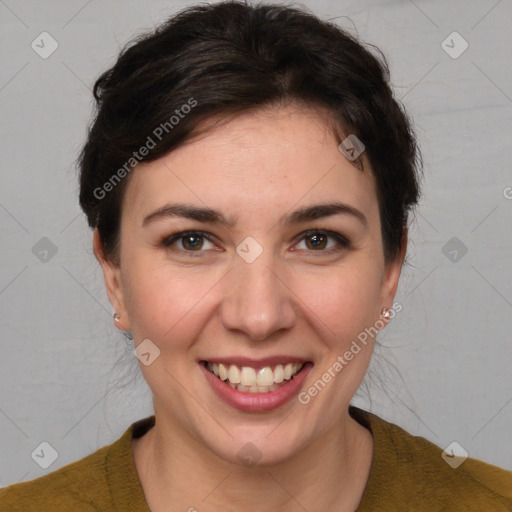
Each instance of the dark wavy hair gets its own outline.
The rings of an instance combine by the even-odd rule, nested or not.
[[[122,201],[131,168],[139,162],[155,160],[178,147],[197,133],[199,123],[215,117],[224,119],[256,109],[290,101],[300,103],[327,113],[326,123],[337,126],[337,139],[352,133],[365,145],[364,157],[355,162],[364,173],[366,161],[376,180],[384,250],[387,262],[396,257],[402,247],[409,214],[418,200],[421,159],[409,118],[401,104],[394,96],[389,84],[389,70],[385,57],[371,45],[364,45],[354,37],[331,22],[323,21],[301,8],[270,4],[251,5],[237,0],[190,7],[173,16],[153,31],[139,36],[124,47],[115,65],[100,76],[94,86],[96,111],[79,159],[80,183],[80,204],[87,217],[90,227],[98,229],[105,256],[113,262],[119,263],[119,233]]]

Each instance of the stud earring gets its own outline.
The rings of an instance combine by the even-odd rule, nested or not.
[[[381,318],[385,320],[389,320],[391,317],[391,313],[389,309],[387,308],[383,308],[381,312]]]
[[[116,312],[116,313],[113,314],[113,318],[115,322],[119,322],[120,320],[120,314]]]

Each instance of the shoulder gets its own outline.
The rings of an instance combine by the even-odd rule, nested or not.
[[[406,457],[402,450],[402,459],[407,461],[400,473],[405,478],[409,471],[414,475],[416,480],[414,484],[421,492],[435,498],[446,506],[450,505],[454,509],[498,511],[512,512],[512,472],[472,458],[459,457],[451,451],[445,453],[443,449],[421,437],[411,435],[402,430],[399,434],[399,438],[408,440],[402,445],[411,452],[411,458]]]
[[[106,446],[86,457],[63,467],[49,474],[30,481],[19,483],[0,489],[0,512],[7,512],[36,512],[62,512],[71,510],[82,512],[96,511],[101,509],[103,498],[108,496],[108,485],[106,479],[106,459],[110,447]]]
[[[443,456],[443,449],[422,437],[412,435],[396,425],[365,411],[351,407],[351,413],[355,419],[371,429],[374,440],[374,458],[372,470],[362,504],[387,501],[395,504],[394,510],[413,510],[417,511],[430,510],[500,511],[507,512],[512,511],[512,472],[497,467],[472,458],[460,459]],[[384,506],[378,510],[388,510]]]
[[[155,415],[134,422],[115,442],[75,462],[69,464],[45,476],[26,482],[16,484],[0,489],[0,512],[75,512],[124,511],[128,510],[149,512],[135,467],[132,450],[132,439],[142,435],[155,424]]]
[[[132,423],[121,437],[114,442],[77,461],[71,463],[45,476],[29,481],[11,485],[0,490],[0,512],[85,512],[138,510],[148,512],[147,506],[134,463],[132,451],[132,439],[139,437],[154,425],[156,416],[151,416]]]

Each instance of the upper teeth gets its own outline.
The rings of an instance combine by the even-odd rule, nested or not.
[[[278,364],[273,371],[270,366],[266,366],[257,370],[251,367],[239,367],[233,364],[211,363],[208,362],[206,367],[222,380],[228,380],[233,384],[241,384],[244,386],[270,386],[281,383],[284,380],[289,380],[304,366],[300,363],[289,363],[285,365]]]

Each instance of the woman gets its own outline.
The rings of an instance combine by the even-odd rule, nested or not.
[[[456,465],[457,456],[349,404],[368,368],[376,335],[402,306],[394,299],[406,251],[408,217],[419,197],[420,160],[409,120],[389,89],[387,65],[340,29],[298,9],[268,5],[252,7],[237,1],[187,9],[124,50],[115,65],[98,79],[94,90],[98,111],[81,156],[80,203],[93,230],[94,253],[102,267],[108,296],[115,310],[114,321],[119,330],[131,333],[144,377],[152,392],[155,415],[133,424],[117,442],[44,477],[0,490],[0,510],[267,511],[512,510],[512,473],[469,458]]]

